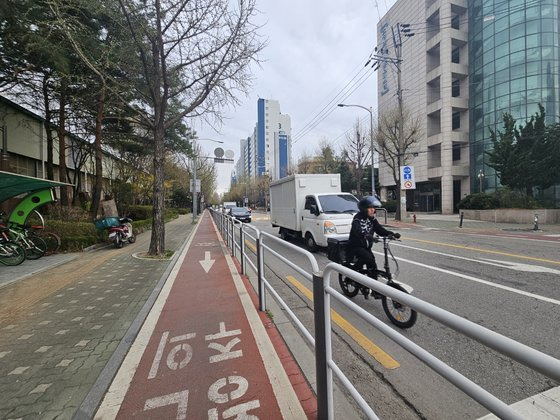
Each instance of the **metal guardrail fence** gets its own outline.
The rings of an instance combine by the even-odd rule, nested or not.
[[[465,393],[500,418],[519,419],[524,418],[502,401],[412,341],[372,315],[330,286],[332,277],[341,274],[401,303],[466,336],[556,381],[560,381],[560,360],[543,353],[422,300],[379,282],[336,263],[329,263],[322,273],[313,254],[299,247],[249,225],[235,220],[230,216],[211,210],[212,216],[233,256],[237,250],[243,275],[249,266],[257,275],[258,283],[259,310],[266,311],[266,291],[271,294],[315,350],[318,414],[318,419],[333,419],[333,373],[352,396],[368,418],[377,419],[377,415],[332,359],[331,318],[331,297],[352,311]],[[277,258],[313,283],[315,337],[310,333],[272,286],[265,276],[265,257],[268,253]],[[307,271],[270,247],[270,242],[285,247],[305,256],[310,263],[311,271]],[[247,255],[245,241],[248,237],[256,243],[256,266]],[[239,232],[239,244],[236,240],[236,228]]]

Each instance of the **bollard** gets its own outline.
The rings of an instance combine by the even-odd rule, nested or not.
[[[416,215],[414,212],[413,214],[413,223],[417,224],[415,223],[417,223],[416,217]]]
[[[464,212],[461,212],[460,215],[460,223],[459,227],[462,228],[463,226]]]
[[[327,328],[330,328],[330,322],[327,326],[327,321],[329,317],[328,309],[325,304],[325,295],[323,273],[313,273],[313,293],[315,340],[315,351],[317,403],[317,419],[332,419],[332,412],[330,412],[329,393],[329,376],[327,340]]]
[[[539,230],[538,221],[538,214],[535,214],[534,221],[534,225],[533,229],[534,231],[538,231]]]

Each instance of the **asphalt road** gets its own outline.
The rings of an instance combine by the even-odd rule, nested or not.
[[[413,286],[415,296],[552,356],[560,359],[559,309],[560,301],[560,240],[539,240],[460,233],[428,229],[402,229],[403,241],[392,245],[393,252],[399,261],[400,270],[398,280]],[[475,418],[485,415],[487,411],[407,352],[341,304],[333,301],[333,308],[359,332],[354,333],[342,322],[334,327],[336,339],[333,343],[333,357],[380,416],[385,417],[444,419],[453,418]],[[511,404],[559,385],[553,381],[420,314],[417,324],[412,329],[398,331],[507,403]],[[311,291],[312,283],[270,253],[265,258],[267,278],[312,332],[311,302],[294,279]],[[353,301],[387,324],[391,325],[382,310],[381,302],[358,295]],[[271,247],[296,264],[310,271],[306,257],[275,242]],[[277,233],[263,217],[252,225],[270,233]],[[325,251],[315,253],[320,269],[328,263]],[[375,251],[382,252],[381,244],[376,244]],[[383,258],[377,253],[377,261],[380,266]]]

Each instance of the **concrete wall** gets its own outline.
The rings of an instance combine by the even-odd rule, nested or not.
[[[560,209],[496,209],[494,210],[461,210],[464,214],[465,219],[488,221],[498,223],[531,224],[534,223],[535,214],[538,214],[539,224],[560,224]]]

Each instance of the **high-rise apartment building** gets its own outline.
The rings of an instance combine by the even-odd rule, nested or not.
[[[415,166],[417,189],[407,193],[407,206],[409,210],[424,211],[440,211],[446,214],[454,212],[459,201],[470,192],[490,191],[498,187],[499,182],[493,169],[486,165],[487,159],[485,151],[491,149],[490,130],[501,129],[503,113],[509,112],[522,123],[537,111],[537,104],[542,102],[550,122],[557,119],[559,107],[559,0],[426,0],[418,1],[398,0],[378,24],[378,45],[394,58],[393,33],[398,24],[409,24],[413,37],[403,37],[401,73],[404,106],[412,117],[420,118],[422,130],[420,142],[410,153],[410,164]],[[378,101],[380,114],[397,107],[397,91],[395,67],[390,63],[382,63],[378,73]],[[389,195],[396,187],[389,169],[384,162],[380,162],[380,179],[383,195]],[[550,197],[560,200],[560,186],[544,192]]]
[[[240,157],[236,166],[237,178],[243,177],[254,178],[267,175],[276,180],[286,176],[291,168],[291,123],[290,116],[281,113],[279,101],[268,99],[259,99],[257,103],[257,123],[250,138],[240,140]]]

